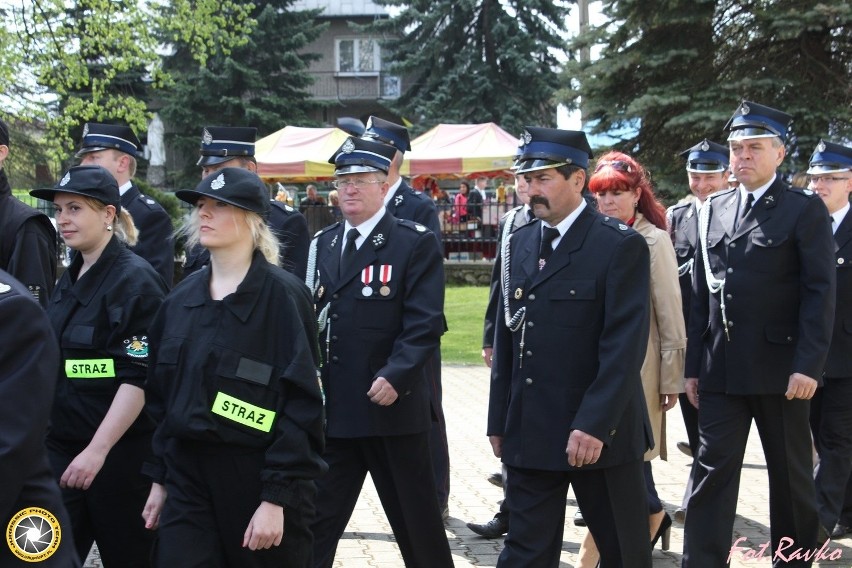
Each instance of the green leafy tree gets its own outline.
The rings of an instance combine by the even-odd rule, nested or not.
[[[682,161],[676,154],[705,137],[724,143],[723,126],[743,98],[784,110],[795,117],[789,155],[784,167],[788,170],[801,169],[820,137],[849,138],[852,96],[849,86],[852,75],[852,7],[847,3],[818,3],[808,0],[605,0],[602,11],[608,20],[576,38],[570,47],[600,46],[600,56],[592,62],[568,61],[563,73],[565,87],[559,96],[567,105],[580,109],[595,133],[626,132],[614,146],[634,155],[653,172],[655,183],[665,197],[672,198],[687,194]]]
[[[241,42],[253,23],[248,16],[248,7],[229,0],[104,0],[31,0],[5,9],[2,37],[4,45],[0,75],[0,99],[8,101],[6,112],[23,120],[42,121],[46,130],[45,143],[52,153],[60,159],[70,151],[74,143],[70,133],[84,121],[124,120],[138,131],[145,131],[149,117],[144,95],[128,88],[143,71],[151,88],[159,89],[169,84],[169,75],[163,72],[160,54],[164,41],[179,41],[192,46],[191,55],[202,62],[212,53],[225,52]]]
[[[404,92],[392,107],[397,113],[417,123],[414,130],[421,131],[443,122],[460,123],[495,122],[511,132],[519,133],[525,124],[555,125],[556,117],[555,93],[558,86],[559,65],[556,54],[564,52],[565,42],[561,34],[568,12],[567,3],[550,0],[389,0],[376,0],[379,4],[401,8],[396,16],[370,24],[369,28],[382,38],[382,47],[391,72],[404,77]]]
[[[289,124],[312,125],[311,113],[320,103],[311,99],[308,88],[314,82],[307,68],[320,55],[303,52],[304,47],[319,37],[327,25],[318,23],[316,17],[321,10],[294,11],[291,7],[293,0],[272,0],[255,5],[250,14],[256,24],[243,45],[236,47],[228,54],[216,54],[199,66],[190,56],[189,45],[179,43],[174,54],[166,59],[165,67],[175,79],[174,85],[163,97],[162,115],[170,127],[169,144],[183,155],[197,157],[201,130],[204,125],[237,126],[252,126],[258,128],[259,136],[264,136]],[[176,180],[178,185],[197,182],[198,171],[194,158]]]

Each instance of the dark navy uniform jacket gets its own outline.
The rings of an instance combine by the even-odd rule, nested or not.
[[[153,199],[142,194],[134,184],[130,189],[121,196],[121,206],[129,211],[139,232],[138,242],[131,250],[150,263],[163,278],[169,288],[172,286],[174,277],[174,258],[173,227],[168,213]]]
[[[704,257],[700,248],[695,258],[692,305],[689,320],[685,377],[698,377],[700,390],[738,395],[784,394],[790,377],[795,371],[820,381],[831,337],[835,304],[835,260],[829,217],[824,203],[810,191],[793,189],[777,178],[735,229],[739,200],[738,189],[711,195],[702,207],[710,205],[707,256],[713,277],[726,280],[724,294],[730,341],[726,339],[719,293],[709,294],[704,267]]]
[[[554,471],[570,471],[565,451],[571,430],[578,429],[603,441],[604,448],[598,461],[581,469],[599,469],[638,460],[653,443],[640,376],[649,334],[648,306],[650,261],[646,239],[625,225],[586,207],[567,231],[540,272],[538,265],[542,223],[535,221],[515,230],[510,240],[510,284],[507,298],[500,290],[497,315],[501,316],[507,301],[511,315],[525,307],[525,322],[513,333],[500,316],[496,323],[488,417],[487,435],[503,436],[502,460],[507,466]]]
[[[217,302],[209,295],[209,267],[183,280],[169,295],[150,329],[151,359],[146,387],[146,407],[159,425],[153,439],[156,462],[144,471],[161,484],[164,478],[162,456],[171,440],[265,450],[265,464],[260,474],[264,486],[260,499],[284,506],[296,506],[306,495],[303,482],[320,476],[327,468],[320,456],[323,448],[323,399],[310,344],[317,333],[313,316],[309,317],[307,329],[301,315],[312,311],[305,285],[289,273],[270,264],[256,251],[248,272],[236,291]]]
[[[309,246],[311,238],[305,217],[291,206],[272,200],[268,224],[274,235],[278,238],[280,247],[279,256],[281,267],[290,272],[302,281],[305,279]],[[183,268],[184,277],[200,269],[209,263],[209,252],[203,247],[199,245],[193,249],[186,252],[186,261]]]
[[[403,179],[394,195],[387,204],[387,211],[396,218],[409,220],[422,225],[431,230],[440,243],[441,231],[436,206],[432,200],[411,188]]]
[[[83,259],[78,253],[60,279],[48,306],[48,314],[61,347],[62,364],[58,372],[58,385],[51,418],[50,437],[56,441],[89,442],[106,414],[120,385],[127,383],[143,388],[148,358],[148,328],[168,289],[152,267],[113,236],[94,265],[81,278],[77,278]],[[153,422],[142,412],[125,435],[130,435],[153,431]]]
[[[4,169],[0,169],[0,269],[5,270],[23,283],[42,306],[46,306],[55,284],[57,261],[57,243],[56,232],[48,217],[13,197]]]
[[[429,389],[424,365],[437,349],[443,329],[444,272],[442,255],[435,236],[425,226],[395,218],[388,211],[356,252],[346,271],[338,276],[342,247],[345,241],[342,222],[324,229],[317,237],[317,281],[315,293],[316,310],[320,314],[327,305],[328,326],[320,333],[320,348],[323,358],[322,377],[327,399],[327,436],[343,438],[402,435],[428,431],[431,426]],[[399,394],[398,400],[390,406],[380,406],[370,401],[366,394],[375,379],[385,377]],[[370,268],[373,274],[365,276],[365,270]]]
[[[673,244],[679,269],[679,279],[684,317],[687,322],[690,314],[690,304],[692,292],[692,271],[695,270],[694,261],[695,252],[699,246],[698,217],[698,211],[694,202],[677,205],[670,208],[667,213],[669,229]]]
[[[829,377],[847,377],[852,378],[852,213],[847,213],[843,221],[834,233],[834,254],[836,270],[836,308],[834,326],[830,348],[825,368],[825,375]]]
[[[0,342],[4,346],[0,351],[0,488],[0,523],[5,528],[18,512],[31,507],[43,508],[58,518],[61,525],[61,541],[58,549],[52,556],[37,564],[41,566],[68,568],[81,565],[77,559],[72,537],[66,531],[70,528],[58,485],[48,464],[44,442],[59,364],[59,351],[55,337],[47,317],[24,286],[0,269]],[[0,566],[25,566],[25,562],[17,559],[6,544],[0,548]]]

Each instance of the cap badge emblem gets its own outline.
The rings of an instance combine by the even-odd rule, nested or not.
[[[741,106],[741,113],[742,115],[746,115],[750,113],[750,108],[747,104],[743,103]]]
[[[700,147],[701,151],[707,152],[710,148],[709,144],[708,144],[707,140],[704,140],[701,145]]]
[[[532,136],[530,132],[526,130],[523,131],[522,138],[524,144],[528,144],[532,141]]]
[[[341,149],[343,153],[348,154],[352,153],[355,149],[355,147],[354,143],[351,138],[346,140]]]
[[[70,181],[71,180],[70,173],[66,173],[59,183],[59,186],[63,186],[67,185]]]
[[[87,122],[84,126],[82,133],[82,137],[85,138],[89,133],[89,125]]]
[[[209,145],[211,144],[213,140],[212,136],[209,131],[205,128],[203,131],[202,136],[202,144],[205,145]]]
[[[210,184],[211,189],[218,190],[225,186],[224,174],[220,173]]]
[[[826,146],[824,141],[822,140],[821,139],[816,149],[819,152],[823,152],[826,150]]]
[[[367,122],[365,126],[365,129],[368,130],[372,129],[372,117],[373,116],[369,117]]]
[[[372,242],[374,246],[379,246],[384,243],[385,238],[383,234],[379,233],[379,234],[374,235],[372,239]]]

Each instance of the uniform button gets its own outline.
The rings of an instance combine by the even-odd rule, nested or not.
[[[525,381],[525,383],[529,385],[534,383],[532,378],[526,378]]]
[[[840,265],[844,264],[845,260],[846,259],[842,258],[843,257],[837,259],[837,264],[841,264]]]
[[[731,300],[732,299],[732,295],[730,294],[726,294],[726,298],[727,300]]]
[[[525,356],[530,357],[534,354],[533,353],[531,350],[527,350],[529,351],[526,351]]]
[[[773,244],[773,240],[772,239],[768,239],[767,243],[770,245]]]
[[[733,243],[730,243],[730,248],[736,248],[736,246],[737,246],[735,242],[731,242]]]
[[[338,336],[332,336],[331,338],[332,342],[334,342],[338,341]]]
[[[609,436],[612,437],[616,434],[616,429],[613,429],[609,431]]]
[[[332,356],[331,360],[333,361],[331,362],[337,363],[339,360],[337,356]]]
[[[734,269],[732,268],[728,268],[727,271],[728,274],[730,274],[734,272]]]
[[[788,341],[786,342],[792,342],[793,340],[794,339],[790,336],[787,336],[786,340]]]
[[[534,327],[534,322],[530,321],[528,322],[527,323],[527,327],[531,328]]]
[[[728,327],[733,327],[734,323],[733,321],[728,321]]]
[[[528,296],[529,300],[534,300],[536,299],[535,294],[531,294]]]
[[[339,294],[336,293],[332,295],[332,299],[336,300],[339,299]]]
[[[576,291],[573,289],[572,288],[569,292],[569,294],[573,296],[576,295]]]

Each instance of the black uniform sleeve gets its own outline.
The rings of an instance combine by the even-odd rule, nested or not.
[[[146,259],[163,278],[168,288],[172,288],[174,277],[174,254],[173,229],[170,217],[165,211],[158,207],[157,209],[152,209],[146,217],[144,226],[139,226],[139,232],[138,243],[133,249],[135,253]]]
[[[306,481],[318,477],[328,469],[321,457],[324,446],[323,424],[324,420],[323,398],[309,342],[309,330],[305,330],[298,317],[282,317],[282,323],[285,327],[278,332],[291,339],[287,344],[290,350],[286,358],[290,363],[280,378],[282,385],[273,440],[266,452],[266,461],[261,473],[262,488],[261,499],[286,507],[299,505],[302,500],[311,498],[313,491]],[[291,300],[290,304],[293,314],[299,313],[296,304]]]
[[[44,442],[59,365],[59,352],[54,333],[44,311],[21,290],[0,294],[0,342],[4,346],[0,351],[0,488],[0,517],[6,519],[15,512],[9,510],[15,502],[32,472],[44,467]],[[9,282],[1,276],[0,281]]]
[[[45,308],[56,283],[57,251],[56,233],[46,216],[41,215],[32,217],[25,221],[17,235],[14,248],[11,254],[7,271],[29,288],[35,298]]]
[[[498,308],[498,289],[501,284],[502,256],[501,246],[502,236],[507,218],[505,216],[498,222],[497,240],[495,260],[492,270],[489,289],[489,297],[484,317],[483,336],[482,344],[483,348],[492,348],[494,343],[494,327],[499,319]]]
[[[306,218],[301,214],[292,214],[287,217],[282,228],[282,234],[280,234],[282,267],[289,271],[301,280],[305,280],[310,240]]]

